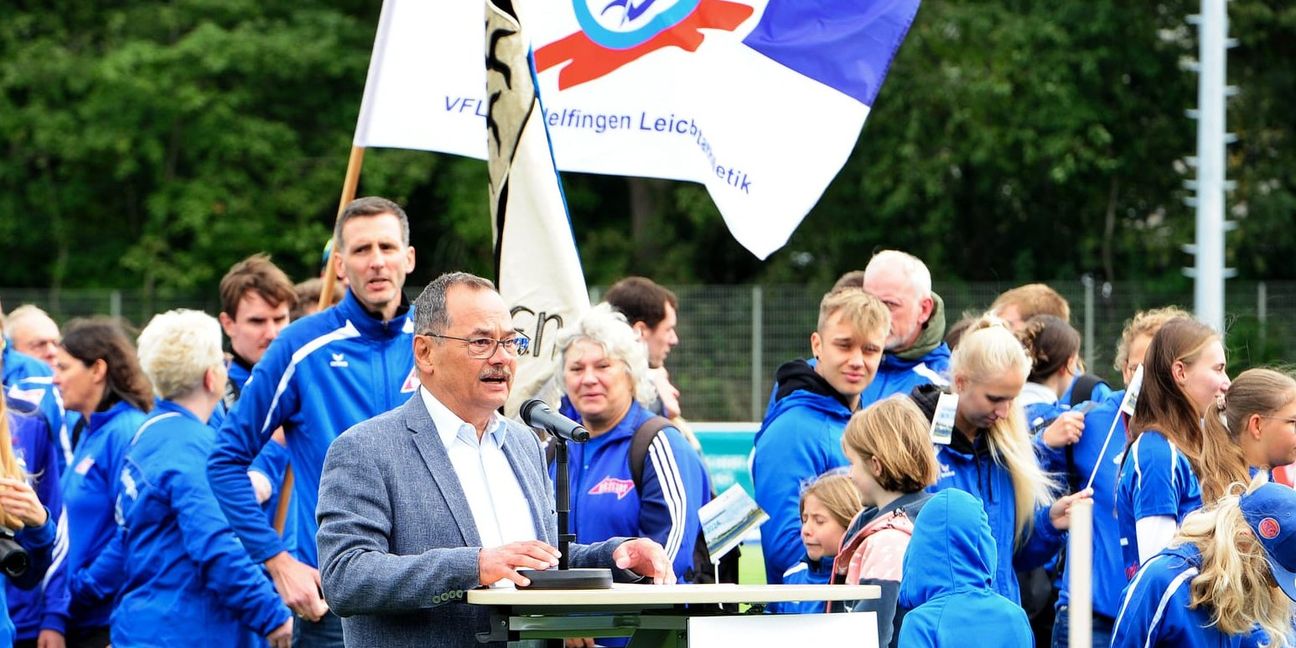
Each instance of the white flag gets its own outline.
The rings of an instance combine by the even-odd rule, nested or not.
[[[704,183],[735,238],[760,259],[782,246],[848,158],[892,60],[917,11],[918,0],[551,0],[525,6],[521,17],[533,50],[557,167],[563,170],[684,180]],[[355,141],[356,146],[433,150],[486,159],[483,133],[488,105],[478,37],[482,6],[471,0],[385,0]]]
[[[509,4],[486,0],[486,92],[490,99],[485,129],[478,133],[487,143],[490,176],[491,210],[495,240],[496,274],[499,290],[512,312],[515,326],[532,340],[527,353],[520,358],[506,413],[513,415],[524,400],[535,396],[556,367],[556,333],[563,325],[573,322],[590,305],[539,100],[536,92],[532,60],[518,20]]]

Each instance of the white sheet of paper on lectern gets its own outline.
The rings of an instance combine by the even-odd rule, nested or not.
[[[759,507],[740,485],[735,484],[699,509],[699,516],[703,529],[703,534],[712,560],[717,561],[739,544],[750,531],[769,519],[768,514]]]
[[[688,623],[688,648],[731,648],[735,646],[819,646],[849,645],[858,648],[877,648],[876,614],[872,612],[851,613],[776,615],[712,616],[689,618]]]

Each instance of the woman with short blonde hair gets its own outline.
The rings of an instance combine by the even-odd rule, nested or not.
[[[135,432],[122,463],[116,507],[120,527],[106,548],[88,567],[74,573],[70,588],[79,598],[95,599],[117,594],[110,626],[113,645],[211,645],[288,647],[291,639],[292,617],[279,596],[233,533],[207,481],[206,462],[215,441],[215,431],[206,424],[224,392],[227,377],[221,347],[221,329],[216,319],[198,311],[179,309],[156,315],[139,336],[139,362],[160,398],[148,419]]]

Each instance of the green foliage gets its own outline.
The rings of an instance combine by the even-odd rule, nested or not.
[[[1171,283],[1190,260],[1178,247],[1192,239],[1193,213],[1182,202],[1196,128],[1182,113],[1195,103],[1196,76],[1180,68],[1181,59],[1195,56],[1195,32],[1182,21],[1198,5],[1182,0],[1142,3],[1066,0],[1056,3],[926,0],[849,161],[783,251],[760,263],[733,241],[704,189],[694,184],[566,174],[566,191],[588,282],[604,285],[627,273],[646,273],[666,283],[829,283],[843,271],[861,267],[877,247],[903,248],[924,257],[938,277],[1009,282],[1074,278],[1083,272],[1109,278]],[[313,275],[334,216],[381,3],[352,0],[305,0],[295,3],[121,0],[109,3],[4,4],[0,32],[0,127],[8,145],[0,164],[0,235],[13,262],[0,266],[0,285],[139,288],[157,296],[210,294],[227,265],[252,252],[267,250],[295,277]],[[1229,123],[1240,139],[1230,150],[1229,173],[1239,184],[1228,205],[1240,228],[1228,237],[1232,262],[1247,279],[1294,278],[1296,182],[1288,107],[1293,103],[1296,8],[1271,0],[1237,0],[1228,6],[1239,47],[1229,53],[1230,78],[1242,91],[1230,104]],[[493,266],[484,163],[448,156],[390,149],[367,152],[360,192],[387,195],[409,206],[418,258],[415,284],[451,268],[490,274]]]

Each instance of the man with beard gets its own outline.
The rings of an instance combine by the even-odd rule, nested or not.
[[[894,394],[909,394],[917,385],[932,384],[944,387],[948,385],[950,349],[943,341],[945,322],[943,300],[931,290],[931,276],[925,264],[913,255],[894,250],[883,250],[873,256],[863,273],[863,289],[881,300],[891,313],[890,331],[886,340],[885,352],[874,380],[860,396],[860,408]]]
[[[328,446],[344,429],[403,404],[418,387],[412,355],[413,313],[403,291],[406,274],[415,267],[415,251],[409,244],[409,221],[401,206],[380,197],[356,199],[345,208],[335,227],[334,271],[349,278],[348,293],[338,306],[288,326],[270,346],[254,368],[233,410],[222,425],[208,465],[209,479],[225,514],[253,560],[265,564],[278,591],[300,620],[294,624],[294,646],[342,646],[341,621],[329,612],[321,594],[315,540],[319,478]],[[294,473],[291,538],[281,539],[260,511],[246,472],[274,431],[282,425]]]

